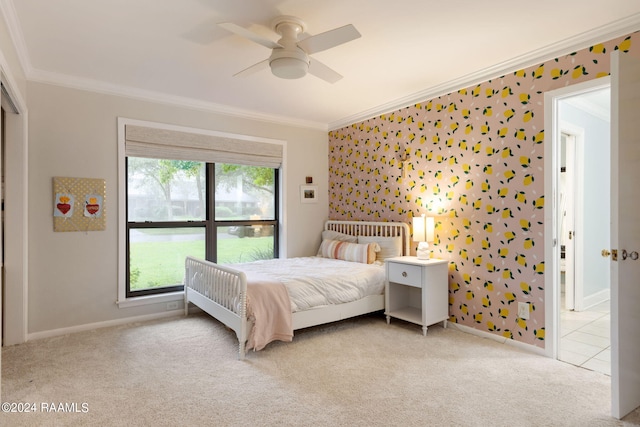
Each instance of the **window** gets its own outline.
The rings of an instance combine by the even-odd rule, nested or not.
[[[196,138],[203,138],[207,146],[214,148],[201,155],[202,147],[195,148],[188,141],[194,134],[125,125],[126,138],[121,153],[124,197],[120,198],[126,210],[120,215],[125,224],[123,228],[123,254],[119,295],[121,301],[129,298],[172,293],[183,290],[184,261],[186,256],[194,256],[225,264],[278,257],[279,165],[282,156],[266,156],[260,161],[260,154],[273,148],[259,142],[251,141],[259,150],[250,148],[249,160],[236,153],[231,155],[236,163],[210,160],[230,158],[227,150],[218,156],[211,156],[217,146],[218,136],[195,134]],[[137,142],[144,138],[161,142],[153,144]],[[226,135],[222,142],[229,144],[230,138]],[[238,148],[237,140],[232,140],[234,148]],[[137,132],[130,132],[133,127]]]

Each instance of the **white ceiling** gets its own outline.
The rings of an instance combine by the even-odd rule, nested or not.
[[[175,103],[194,107],[241,114],[256,118],[330,129],[394,109],[511,71],[596,42],[640,29],[640,0],[490,0],[398,0],[241,0],[0,0],[0,6],[14,38],[28,79]],[[231,77],[237,72],[268,57],[270,50],[218,27],[216,23],[230,21],[276,41],[278,37],[268,26],[277,15],[295,15],[306,22],[308,34],[313,35],[350,23],[362,34],[361,38],[313,56],[345,77],[332,85],[310,75],[298,80],[281,80],[267,70],[247,77]]]

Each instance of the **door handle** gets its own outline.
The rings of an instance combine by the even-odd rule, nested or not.
[[[606,257],[605,258],[610,256],[611,254],[611,252],[609,250],[605,249],[604,248],[601,252],[602,257]]]
[[[569,240],[572,240],[573,232],[571,231],[569,231]]]

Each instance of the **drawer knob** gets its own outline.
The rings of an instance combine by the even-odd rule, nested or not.
[[[403,271],[402,274],[403,277],[407,277],[407,273]]]

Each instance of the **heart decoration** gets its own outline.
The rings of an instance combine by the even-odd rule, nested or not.
[[[87,212],[92,215],[96,214],[99,210],[100,209],[100,205],[98,204],[87,204],[86,207]]]
[[[67,203],[58,203],[56,206],[59,211],[64,215],[66,215],[69,211],[71,209],[71,205]]]

